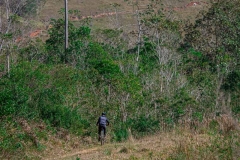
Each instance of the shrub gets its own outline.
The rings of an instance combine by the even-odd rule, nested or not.
[[[78,111],[77,108],[72,109],[72,108],[65,105],[64,106],[65,92],[70,90],[77,80],[67,81],[70,82],[66,85],[62,85],[66,83],[66,79],[57,77],[53,74],[58,74],[62,71],[57,72],[53,72],[56,68],[46,65],[44,66],[37,63],[33,64],[28,62],[24,62],[12,67],[12,71],[11,78],[6,78],[0,79],[0,116],[2,117],[6,116],[13,117],[22,117],[26,119],[42,119],[54,127],[61,127],[67,129],[72,133],[81,134],[83,131],[84,127],[89,124],[84,120],[83,120]],[[64,68],[65,77],[70,77],[75,74],[74,70]],[[59,67],[59,70],[64,70]],[[52,71],[51,75],[48,74]]]
[[[128,138],[128,134],[127,127],[124,123],[119,123],[121,124],[117,124],[119,125],[115,127],[113,132],[114,134],[113,139],[114,141],[118,141],[119,142],[127,139]]]
[[[135,119],[129,119],[127,123],[128,123],[128,126],[132,129],[133,133],[137,136],[140,135],[140,136],[144,135],[148,133],[152,133],[157,131],[158,129],[159,131],[159,121],[154,119],[150,117],[141,116]]]

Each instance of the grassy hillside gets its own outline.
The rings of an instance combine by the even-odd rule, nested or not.
[[[113,0],[109,1],[105,0],[101,0],[97,2],[93,0],[88,0],[90,1],[84,0],[72,0],[68,2],[69,9],[76,10],[80,10],[82,14],[82,15],[86,16],[87,15],[95,15],[98,13],[111,11],[115,11],[114,6],[114,4],[119,11],[129,11],[134,12],[137,8],[138,5],[140,8],[141,9],[146,8],[150,1],[146,0],[134,1],[128,1],[120,0],[122,1]],[[176,0],[166,1],[167,0],[163,0],[161,1],[157,1],[155,2],[161,3],[162,7],[166,9],[167,8],[171,8],[172,6],[172,9],[177,8],[182,8],[186,7],[185,10],[181,10],[184,12],[187,12],[189,8],[187,7],[198,8],[196,9],[191,11],[194,12],[198,12],[199,8],[203,7],[208,4],[209,6],[209,2],[208,0],[204,1],[198,1],[184,0],[180,1]],[[57,16],[56,13],[62,8],[64,8],[64,3],[59,3],[59,1],[58,0],[54,0],[50,1],[47,0],[45,5],[43,9],[42,10],[41,16],[46,17],[50,17]],[[197,4],[192,4],[195,3]]]
[[[139,9],[144,11],[150,3],[148,0],[132,1],[128,1],[120,0],[122,1],[114,0],[109,1],[105,0],[101,0],[97,2],[93,0],[72,0],[68,2],[68,6],[70,10],[79,10],[80,12],[79,17],[84,16],[94,16],[105,13],[113,13],[118,12],[117,17],[115,14],[108,16],[108,15],[96,18],[93,18],[92,24],[94,28],[113,28],[120,27],[124,29],[128,29],[131,24],[136,24],[136,17],[134,17],[135,11]],[[166,1],[168,0],[163,0],[161,1],[156,1],[163,10],[167,15],[173,19],[178,20],[191,20],[195,19],[197,15],[200,11],[205,10],[210,6],[209,0],[202,1],[200,2],[196,1],[184,0],[180,1],[176,0]],[[64,8],[64,2],[61,3],[57,0],[47,1],[41,12],[39,16],[42,21],[48,22],[52,18],[59,18],[58,12],[62,8]]]
[[[77,158],[86,160],[89,159],[96,160],[100,157],[103,159],[107,159],[140,160],[163,159],[230,159],[239,157],[238,151],[239,147],[235,144],[229,141],[239,142],[238,136],[240,135],[236,134],[234,139],[230,139],[224,138],[218,134],[212,135],[204,133],[198,134],[194,134],[186,130],[176,129],[176,132],[156,133],[158,134],[145,137],[139,140],[135,139],[128,140],[127,142],[123,143],[108,144],[103,147],[93,145],[89,148],[80,149],[63,155],[49,158],[50,159],[60,159],[64,160],[77,159]]]
[[[239,122],[240,108],[239,99],[240,91],[239,30],[240,18],[239,1],[221,1],[209,5],[209,10],[204,10],[196,20],[187,21],[189,15],[197,14],[201,8],[200,3],[195,3],[168,1],[163,1],[164,5],[152,3],[149,7],[132,17],[125,14],[95,17],[91,19],[83,18],[89,11],[99,9],[99,13],[109,6],[109,2],[93,3],[93,1],[75,1],[71,0],[69,6],[73,9],[87,5],[82,8],[82,15],[71,14],[82,20],[74,21],[69,21],[69,47],[64,50],[64,20],[57,13],[61,7],[58,1],[46,1],[46,5],[39,9],[43,12],[38,16],[37,3],[31,3],[27,5],[4,2],[0,7],[7,8],[11,6],[10,10],[5,10],[4,14],[0,14],[2,22],[0,46],[1,51],[0,78],[0,159],[44,159],[48,157],[55,158],[57,154],[63,157],[69,152],[74,149],[78,150],[87,147],[94,147],[98,144],[97,140],[96,121],[101,112],[106,112],[111,124],[108,130],[108,144],[105,149],[93,148],[86,152],[97,149],[99,153],[88,155],[94,158],[99,155],[112,159],[116,157],[120,159],[141,159],[141,156],[149,158],[178,159],[191,159],[195,157],[210,159],[233,159],[240,156],[235,152],[239,146]],[[29,39],[25,34],[38,25],[39,19],[46,19],[40,26],[51,24],[47,31],[39,30],[46,35]],[[133,6],[128,6],[127,2],[120,2],[118,9],[131,11]],[[118,144],[128,140],[137,140],[133,145]],[[17,6],[22,10],[17,10],[16,14],[10,12]],[[155,134],[160,134],[160,137],[150,137]],[[34,14],[29,16],[28,12],[36,14],[36,20]],[[37,8],[31,11],[32,5]],[[138,1],[145,4],[147,1]],[[145,141],[154,141],[152,144]],[[189,9],[190,12],[182,12]]]

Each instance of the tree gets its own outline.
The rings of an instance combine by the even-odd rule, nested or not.
[[[36,11],[40,5],[41,4],[43,4],[44,0],[36,0],[29,2],[31,1],[19,0],[4,0],[0,5],[1,12],[0,13],[0,55],[5,54],[7,58],[6,59],[7,69],[6,69],[9,75],[10,70],[10,66],[11,56],[15,50],[20,46],[16,44],[15,40],[20,37],[20,36],[25,34],[26,30],[29,26],[29,24],[28,23],[24,23],[23,24],[25,16],[30,14],[29,13],[36,12]]]
[[[51,23],[53,27],[49,30],[49,33],[50,37],[46,42],[46,46],[48,53],[48,62],[57,63],[69,63],[73,65],[74,66],[84,66],[84,62],[83,60],[85,56],[87,47],[89,42],[91,29],[87,26],[83,25],[77,28],[70,21],[68,25],[69,35],[68,34],[69,43],[68,47],[65,51],[64,43],[65,27],[65,21],[61,18],[57,20],[53,19],[52,19]]]
[[[189,77],[194,75],[193,81],[199,84],[209,75],[211,81],[204,84],[206,88],[208,84],[209,89],[205,88],[205,91],[210,89],[210,84],[212,85],[211,89],[216,88],[215,93],[215,104],[214,109],[217,110],[226,111],[230,109],[230,105],[231,99],[230,92],[226,92],[226,88],[224,89],[223,85],[229,81],[229,77],[233,77],[234,73],[239,70],[240,48],[240,38],[239,40],[240,32],[240,11],[239,7],[240,3],[238,0],[229,1],[231,0],[220,0],[217,2],[212,4],[212,7],[198,19],[194,25],[190,25],[186,28],[185,32],[187,33],[185,37],[184,42],[181,47],[183,52],[183,56],[185,61],[185,66],[186,72]],[[230,103],[225,103],[226,100]]]

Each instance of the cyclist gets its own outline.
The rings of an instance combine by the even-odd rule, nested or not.
[[[100,141],[101,131],[103,128],[104,132],[104,138],[106,135],[106,126],[110,125],[109,124],[109,122],[106,116],[106,113],[103,112],[101,116],[99,117],[96,125],[98,126],[98,130],[99,138],[98,140]]]

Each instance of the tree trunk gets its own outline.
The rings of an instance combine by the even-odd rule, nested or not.
[[[10,54],[8,50],[7,52],[7,72],[9,79],[10,77]]]
[[[139,57],[141,44],[141,39],[142,31],[141,22],[139,14],[139,13],[138,9],[136,12],[137,16],[138,28],[138,39],[137,43],[138,47],[137,53],[137,57],[136,61],[138,62],[139,61]]]

